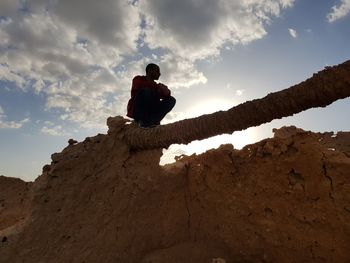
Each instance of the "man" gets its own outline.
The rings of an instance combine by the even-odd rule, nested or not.
[[[156,83],[155,80],[158,80],[161,74],[159,66],[152,63],[147,65],[146,70],[146,76],[137,76],[133,78],[131,92],[131,98],[128,103],[127,110],[127,116],[134,119],[138,123],[140,128],[146,128],[153,127],[160,124],[160,122],[165,116],[174,106],[176,102],[175,98],[171,96],[171,92],[166,85],[160,83]]]

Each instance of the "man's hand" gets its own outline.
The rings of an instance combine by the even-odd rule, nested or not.
[[[171,95],[171,92],[169,88],[165,85],[161,83],[158,83],[159,89],[159,91],[161,95],[166,97]]]
[[[162,88],[168,89],[168,88],[165,84],[161,83],[158,83],[158,85]]]

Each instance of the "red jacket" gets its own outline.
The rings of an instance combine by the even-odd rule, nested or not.
[[[127,108],[127,116],[131,118],[135,117],[134,116],[134,101],[135,97],[140,90],[144,88],[148,88],[156,90],[158,95],[159,95],[159,99],[162,99],[171,95],[170,90],[164,84],[156,83],[155,81],[147,79],[146,76],[137,76],[133,78],[131,90],[131,97],[128,103]]]

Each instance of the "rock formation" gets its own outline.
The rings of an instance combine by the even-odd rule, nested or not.
[[[31,186],[32,202],[30,211],[26,210],[26,222],[21,231],[1,231],[0,262],[205,262],[349,262],[350,228],[350,133],[326,134],[308,132],[292,127],[275,130],[275,137],[247,146],[241,150],[236,150],[229,144],[200,155],[178,157],[177,163],[159,166],[161,150],[132,151],[122,138],[123,120],[118,120],[107,135],[99,135],[74,145],[70,145],[60,153],[52,155],[52,162]],[[6,202],[8,196],[16,196],[28,191],[23,184],[19,187],[2,195]],[[11,220],[14,228],[19,220]],[[9,224],[1,225],[8,228]]]
[[[312,133],[293,127],[285,127],[274,131],[276,136],[238,150],[233,149],[232,145],[225,145],[200,155],[180,156],[174,164],[159,166],[162,149],[157,147],[166,146],[177,141],[163,137],[172,124],[150,130],[141,130],[120,116],[108,120],[108,134],[100,134],[79,143],[71,143],[60,153],[52,154],[52,164],[44,166],[42,174],[32,184],[0,176],[0,262],[119,262],[128,263],[189,262],[193,263],[206,262],[218,263],[243,262],[350,262],[350,152],[350,133]],[[350,69],[348,61],[343,67],[329,69],[320,74],[341,84],[333,84],[323,77],[322,93],[304,90],[310,97],[299,99],[304,108],[325,105],[339,98],[349,96],[349,74],[345,74],[344,68]],[[263,121],[293,113],[302,108],[295,99],[276,104],[280,95],[269,95],[260,101],[240,105],[228,112],[239,112],[243,109],[261,109]],[[248,125],[257,125],[259,121],[254,116],[250,122],[236,116],[234,122],[240,130]],[[299,92],[285,90],[282,97],[288,98]],[[220,126],[222,120],[211,114],[210,120]],[[202,133],[204,125],[199,131],[198,140],[213,133]],[[228,132],[235,124],[231,123],[220,132]],[[306,83],[319,83],[318,78],[312,78]],[[191,119],[186,125],[198,124],[196,119]],[[273,109],[279,109],[284,112],[276,114]]]
[[[7,239],[7,234],[11,234],[19,232],[24,223],[31,209],[31,187],[32,183],[23,181],[19,179],[15,178],[8,178],[0,175],[0,242],[6,243]]]

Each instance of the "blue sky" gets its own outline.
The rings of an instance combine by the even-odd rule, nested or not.
[[[326,66],[342,63],[350,58],[350,0],[313,1],[289,0],[220,0],[150,0],[146,1],[40,0],[22,1],[2,0],[0,4],[0,175],[19,177],[25,180],[34,180],[41,172],[42,166],[50,162],[50,155],[63,149],[70,137],[81,141],[86,137],[106,132],[106,120],[108,116],[125,115],[125,107],[129,97],[131,80],[134,75],[144,74],[144,67],[150,62],[159,63],[162,73],[160,82],[167,84],[177,100],[177,105],[162,123],[171,122],[219,110],[225,110],[244,101],[262,97],[271,92],[280,90],[302,81]],[[167,161],[175,154],[199,152],[226,142],[233,143],[236,148],[272,136],[272,128],[291,125],[314,131],[350,131],[350,125],[346,113],[350,112],[350,100],[346,99],[337,102],[326,108],[313,109],[290,117],[228,136],[221,136],[184,146],[174,145],[165,153],[163,161]]]

